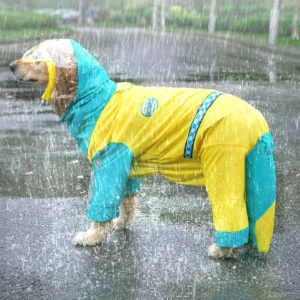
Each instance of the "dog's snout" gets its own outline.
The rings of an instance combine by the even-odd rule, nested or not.
[[[13,71],[14,71],[16,67],[16,61],[15,61],[11,63],[10,62],[9,66],[12,72]]]

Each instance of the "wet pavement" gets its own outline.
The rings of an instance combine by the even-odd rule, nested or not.
[[[216,261],[207,258],[207,248],[213,241],[213,232],[210,209],[205,189],[175,185],[159,177],[144,179],[137,217],[128,229],[112,233],[103,244],[92,248],[73,247],[71,241],[76,232],[88,228],[89,222],[85,215],[87,204],[87,187],[90,175],[90,166],[80,152],[65,126],[59,122],[48,106],[40,106],[38,100],[43,90],[14,82],[6,66],[8,62],[20,56],[25,50],[34,45],[34,42],[0,45],[0,157],[0,299],[300,299],[300,208],[299,204],[300,184],[300,137],[299,133],[300,105],[299,97],[300,61],[294,57],[268,51],[255,46],[248,46],[195,34],[150,32],[133,29],[80,30],[72,37],[89,49],[100,61],[116,81],[129,80],[146,85],[160,85],[213,88],[240,96],[259,109],[268,121],[276,143],[275,155],[278,177],[277,211],[274,238],[269,254],[265,256],[259,254],[249,246],[238,249],[234,260]]]

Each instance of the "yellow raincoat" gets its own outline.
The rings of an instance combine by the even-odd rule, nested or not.
[[[244,101],[234,96],[207,89],[192,89],[149,87],[134,86],[124,82],[118,86],[117,90],[98,119],[90,141],[87,156],[91,162],[94,155],[111,143],[126,145],[134,157],[130,172],[130,178],[159,174],[176,183],[199,186],[205,185],[211,202],[217,243],[221,247],[237,247],[248,242],[249,228],[249,218],[251,218],[250,230],[256,247],[262,252],[267,252],[271,241],[274,226],[275,196],[274,192],[275,182],[272,149],[273,145],[270,139],[269,128],[263,116],[255,109]],[[249,199],[249,203],[246,202],[246,157],[258,143],[260,138],[271,153],[266,159],[273,173],[272,177],[268,183],[272,190],[269,194],[271,200],[262,201],[260,212],[248,213],[251,206],[260,206]],[[201,113],[199,107],[203,107],[203,103],[210,97],[214,98],[210,106],[206,108],[198,125],[197,118]],[[187,145],[190,138],[192,143]],[[253,171],[249,176],[253,176]]]
[[[205,184],[212,207],[213,221],[216,232],[216,242],[219,247],[238,247],[248,242],[248,237],[250,233],[255,247],[262,252],[268,252],[272,237],[274,222],[276,191],[276,179],[273,155],[273,141],[266,121],[258,111],[239,98],[213,90],[199,89],[168,88],[135,86],[128,83],[115,84],[91,54],[73,40],[49,40],[30,50],[23,57],[23,61],[43,61],[48,65],[49,81],[43,98],[48,101],[57,85],[62,84],[56,76],[58,69],[64,77],[64,70],[76,69],[78,81],[76,87],[77,93],[75,98],[70,104],[61,122],[66,122],[69,129],[84,154],[93,165],[90,189],[90,203],[88,207],[88,217],[93,221],[104,222],[119,216],[119,207],[124,196],[138,192],[140,188],[140,177],[159,174],[176,183],[199,186]],[[61,97],[69,97],[66,85],[66,94]]]

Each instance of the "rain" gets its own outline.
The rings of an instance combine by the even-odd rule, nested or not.
[[[300,136],[299,132],[300,110],[300,0],[121,0],[0,0],[0,254],[0,299],[263,299],[300,299],[300,207],[298,202],[300,191]],[[47,101],[41,101],[46,87],[16,80],[8,65],[21,58],[27,50],[49,39],[71,39],[83,46],[100,64],[114,83],[129,82],[136,86],[202,89],[213,89],[242,98],[263,114],[268,123],[274,140],[277,183],[276,209],[274,234],[269,253],[265,255],[255,250],[252,243],[237,248],[232,259],[213,259],[208,256],[208,248],[215,240],[212,211],[205,187],[177,184],[159,175],[142,178],[135,219],[125,229],[111,231],[99,245],[82,247],[74,245],[72,241],[77,232],[87,230],[91,222],[87,216],[92,167],[88,159],[83,155],[65,123],[61,122]],[[148,135],[155,139],[155,133],[151,130],[141,137],[142,142]],[[174,115],[170,123],[174,123],[178,116]],[[173,141],[165,139],[166,146]],[[135,133],[131,133],[131,140],[135,139]],[[181,165],[175,166],[179,172]]]

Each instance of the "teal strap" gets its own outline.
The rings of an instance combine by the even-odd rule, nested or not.
[[[218,97],[224,93],[217,91],[216,91],[212,93],[203,101],[203,102],[198,110],[190,128],[184,151],[184,158],[192,158],[193,147],[196,136],[201,123],[206,113],[209,108]]]

